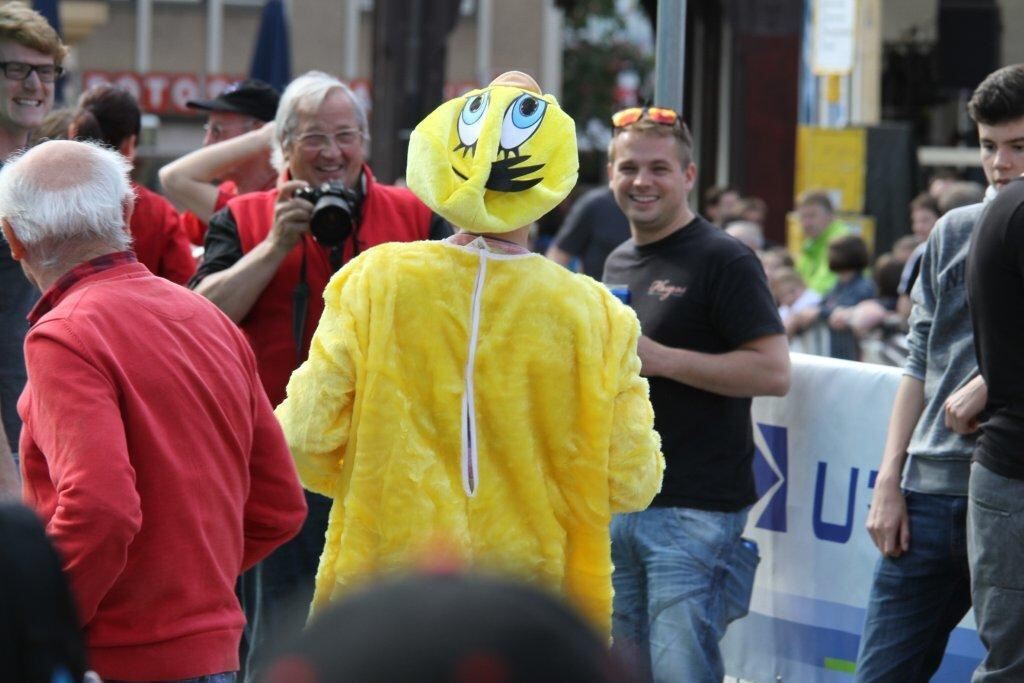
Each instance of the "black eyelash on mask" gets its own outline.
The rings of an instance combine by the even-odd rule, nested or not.
[[[465,158],[466,154],[468,153],[472,155],[475,155],[477,144],[476,142],[470,145],[466,145],[460,142],[452,151],[453,153],[463,149],[462,157]]]

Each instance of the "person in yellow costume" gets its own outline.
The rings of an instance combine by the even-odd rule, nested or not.
[[[596,281],[573,273],[525,249],[530,224],[560,202],[576,182],[578,164],[574,123],[528,75],[510,71],[483,88],[443,104],[415,128],[410,143],[407,181],[414,194],[461,231],[446,241],[384,244],[364,253],[339,270],[324,292],[326,306],[306,362],[293,373],[278,414],[305,487],[334,499],[313,601],[313,613],[359,582],[422,562],[425,554],[441,546],[473,569],[511,574],[562,593],[605,633],[610,633],[612,569],[608,528],[612,513],[644,509],[660,488],[664,463],[636,348],[640,328],[634,313]]]

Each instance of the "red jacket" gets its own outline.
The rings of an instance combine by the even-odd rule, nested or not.
[[[192,255],[188,238],[180,222],[177,212],[168,200],[146,188],[133,182],[132,186],[136,196],[135,205],[130,224],[130,231],[133,237],[133,248],[139,261],[155,274],[178,284],[185,284],[196,270],[196,262]]]
[[[302,259],[306,258],[306,281],[310,289],[301,357],[306,358],[311,338],[323,311],[323,290],[333,274],[328,252],[307,233],[285,258],[269,283],[241,324],[255,352],[261,378],[271,402],[275,406],[283,401],[288,380],[292,372],[299,364],[293,330],[293,293],[299,281]],[[377,184],[368,167],[364,166],[366,189],[358,235],[359,252],[382,243],[428,239],[432,212],[407,189]],[[243,253],[247,253],[267,237],[272,226],[277,189],[243,195],[229,201],[228,207],[236,222]],[[352,257],[353,244],[351,239],[344,244],[344,261]]]
[[[63,559],[88,640],[91,664],[104,679],[157,680],[187,678],[237,669],[240,634],[245,620],[233,591],[237,577],[297,532],[305,516],[305,503],[289,451],[257,377],[254,359],[245,339],[232,322],[203,297],[154,276],[138,263],[97,266],[70,284],[60,281],[39,301],[25,345],[29,381],[18,405],[24,424],[20,444],[24,498],[40,514]]]

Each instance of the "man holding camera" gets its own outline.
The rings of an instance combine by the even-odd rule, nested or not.
[[[273,405],[283,401],[286,381],[308,350],[309,340],[322,312],[321,292],[333,273],[351,257],[379,243],[447,237],[446,225],[432,220],[432,212],[407,190],[377,183],[365,161],[368,127],[365,112],[349,88],[332,76],[311,71],[293,81],[283,93],[275,121],[273,158],[282,175],[275,189],[239,196],[211,218],[204,258],[190,286],[218,306],[247,332],[257,356],[262,380]],[[317,240],[309,229],[315,206],[311,201],[325,182],[335,186],[334,193],[345,195],[352,214],[350,233],[345,237],[343,226]]]
[[[273,160],[281,175],[276,189],[238,196],[211,218],[205,241],[205,256],[189,286],[212,301],[245,331],[255,352],[262,383],[273,405],[281,403],[290,373],[306,358],[311,338],[323,310],[322,292],[334,272],[354,255],[385,242],[410,241],[447,236],[447,223],[433,220],[431,211],[406,189],[377,184],[365,160],[368,129],[366,113],[351,91],[340,81],[322,72],[309,72],[294,80],[281,96],[273,136]],[[309,516],[300,535],[262,563],[257,581],[261,616],[255,645],[281,627],[286,603],[307,607],[312,596],[314,575],[323,546],[330,501],[307,492]],[[310,231],[315,205],[297,193],[309,197],[308,188],[320,189],[325,182],[337,186],[328,194],[340,195],[352,215],[348,227],[341,221],[332,234],[319,233],[319,240]]]

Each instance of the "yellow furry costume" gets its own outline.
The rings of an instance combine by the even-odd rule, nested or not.
[[[494,239],[462,234],[446,241],[380,245],[354,259],[335,276],[325,292],[326,306],[307,361],[291,376],[286,401],[277,410],[305,487],[334,499],[313,605],[316,610],[352,585],[382,572],[410,566],[440,546],[473,567],[514,574],[564,593],[605,633],[610,632],[612,570],[608,529],[611,513],[644,509],[660,487],[664,464],[636,348],[639,326],[634,314],[594,281]],[[445,104],[419,124],[411,140],[408,177],[412,191],[452,223],[474,233],[501,233],[525,226],[562,199],[576,181],[574,125],[550,96],[541,97],[520,74]],[[475,139],[465,136],[480,121]]]

